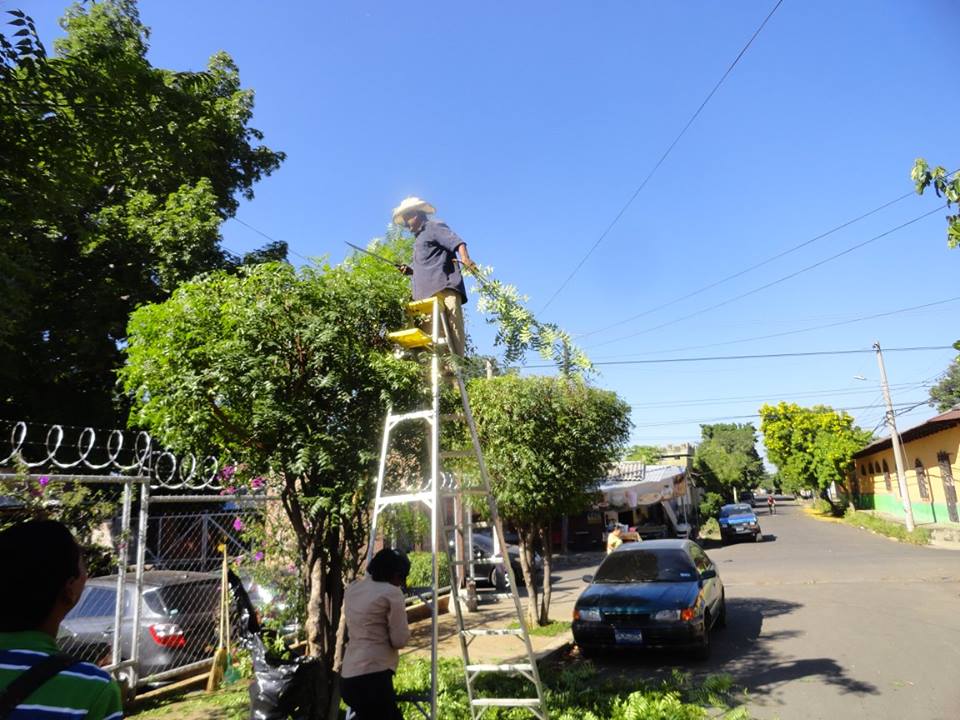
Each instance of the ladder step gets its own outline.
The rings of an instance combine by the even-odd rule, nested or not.
[[[436,300],[434,297],[429,297],[424,299],[408,302],[406,308],[407,313],[413,315],[418,315],[423,314],[427,315],[432,314]]]
[[[461,635],[474,637],[481,636],[523,636],[523,630],[516,628],[507,628],[505,629],[466,629],[461,631]]]
[[[477,698],[471,701],[471,704],[476,707],[540,707],[541,704],[539,698]]]
[[[377,505],[382,508],[391,505],[418,502],[432,503],[433,497],[432,491],[428,491],[382,496],[375,501]]]
[[[520,673],[533,671],[533,666],[529,663],[517,663],[513,664],[484,664],[466,665],[467,672],[472,673],[488,672],[491,673]]]
[[[446,451],[441,451],[440,454],[441,459],[464,458],[472,458],[477,456],[473,450],[448,450]]]
[[[416,411],[405,413],[392,414],[388,417],[391,424],[396,424],[405,421],[420,419],[433,420],[433,410],[426,410]]]
[[[391,332],[387,335],[388,339],[402,347],[411,349],[421,347],[425,347],[431,345],[432,341],[431,337],[418,328],[410,328],[402,330]]]

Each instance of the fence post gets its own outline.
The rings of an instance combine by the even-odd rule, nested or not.
[[[116,545],[117,549],[117,579],[111,661],[114,666],[122,661],[122,627],[124,616],[126,570],[129,560],[127,551],[130,531],[132,495],[132,480],[127,480],[124,484],[119,541]]]
[[[137,545],[136,568],[136,595],[133,615],[131,649],[131,659],[133,663],[131,667],[131,690],[135,692],[138,684],[138,678],[140,670],[139,659],[141,628],[140,627],[142,612],[143,578],[145,561],[150,498],[150,478],[146,476],[141,486]]]

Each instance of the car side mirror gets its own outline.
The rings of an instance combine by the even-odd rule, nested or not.
[[[592,583],[594,579],[593,575],[588,574],[582,576],[582,581],[585,583]]]
[[[709,568],[704,570],[700,574],[700,579],[703,580],[716,577],[717,573],[715,568]]]

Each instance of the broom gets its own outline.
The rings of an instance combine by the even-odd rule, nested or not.
[[[222,568],[218,646],[214,656],[213,663],[207,681],[206,692],[214,692],[219,688],[224,678],[224,674],[227,667],[229,655],[227,647],[229,628],[229,604],[227,592],[228,574],[227,547],[225,542],[219,546],[223,553]]]

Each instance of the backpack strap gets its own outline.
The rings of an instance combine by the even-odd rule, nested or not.
[[[76,658],[65,654],[52,654],[41,660],[13,680],[7,687],[0,691],[0,720],[5,720],[13,710],[31,695],[35,691],[59,673],[79,662]]]

